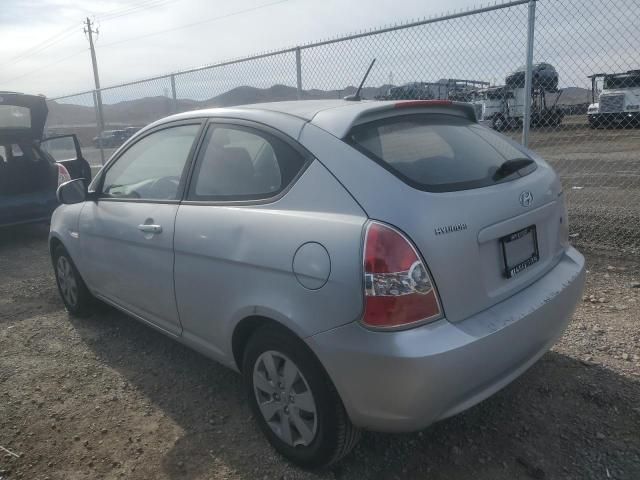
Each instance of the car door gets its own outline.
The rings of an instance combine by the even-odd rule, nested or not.
[[[75,134],[69,134],[67,135],[59,135],[48,137],[40,142],[40,149],[50,155],[55,162],[64,166],[69,173],[72,179],[83,178],[88,186],[92,177],[90,165],[83,156],[78,138]]]
[[[150,131],[133,143],[107,166],[94,183],[96,200],[87,202],[81,213],[79,227],[82,262],[87,268],[85,275],[88,285],[97,296],[168,332],[179,335],[181,328],[175,301],[173,278],[174,253],[173,248],[175,218],[184,187],[190,158],[201,129],[201,121],[167,124]]]
[[[185,339],[209,354],[224,362],[225,326],[242,304],[264,305],[264,298],[272,296],[286,283],[296,282],[291,273],[291,263],[294,253],[304,240],[300,235],[310,230],[303,225],[309,219],[293,212],[279,211],[273,206],[311,161],[310,155],[298,149],[290,142],[265,127],[216,120],[207,130],[198,153],[188,191],[178,213],[175,235],[175,275],[176,295]],[[252,296],[257,292],[261,299]]]

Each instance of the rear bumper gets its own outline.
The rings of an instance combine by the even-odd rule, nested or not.
[[[564,331],[581,296],[585,278],[584,257],[571,247],[551,271],[526,289],[487,310],[455,324],[443,320],[409,330],[393,332],[375,332],[353,323],[310,337],[307,341],[327,370],[335,385],[354,424],[375,431],[401,432],[419,430],[436,421],[458,413],[476,404],[505,386],[519,376],[544,354]]]

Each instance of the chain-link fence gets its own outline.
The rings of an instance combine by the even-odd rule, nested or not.
[[[450,99],[474,103],[480,122],[528,145],[550,161],[561,176],[570,211],[572,242],[625,255],[635,255],[640,248],[640,35],[640,2],[636,0],[611,0],[600,2],[588,0],[520,0],[398,25],[107,88],[101,89],[101,113],[96,91],[50,99],[49,132],[76,132],[91,163],[98,165],[141,126],[172,113],[196,109],[283,100],[337,98],[353,93],[373,57],[377,61],[362,91],[365,99]]]

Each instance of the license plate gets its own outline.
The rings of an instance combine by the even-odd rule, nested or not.
[[[536,231],[536,227],[532,225],[526,228],[508,235],[500,239],[504,262],[504,273],[507,278],[511,278],[539,261],[539,255]]]

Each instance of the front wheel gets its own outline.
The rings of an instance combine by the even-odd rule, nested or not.
[[[275,449],[281,454],[298,465],[309,468],[327,466],[337,462],[351,451],[359,439],[360,431],[351,424],[340,398],[319,362],[302,341],[284,329],[268,325],[256,331],[249,341],[245,350],[243,365],[243,372],[249,403],[262,431]]]
[[[61,298],[68,312],[76,316],[86,316],[90,314],[92,309],[93,298],[65,248],[60,245],[55,248],[53,255],[53,262],[55,273],[56,281]]]

